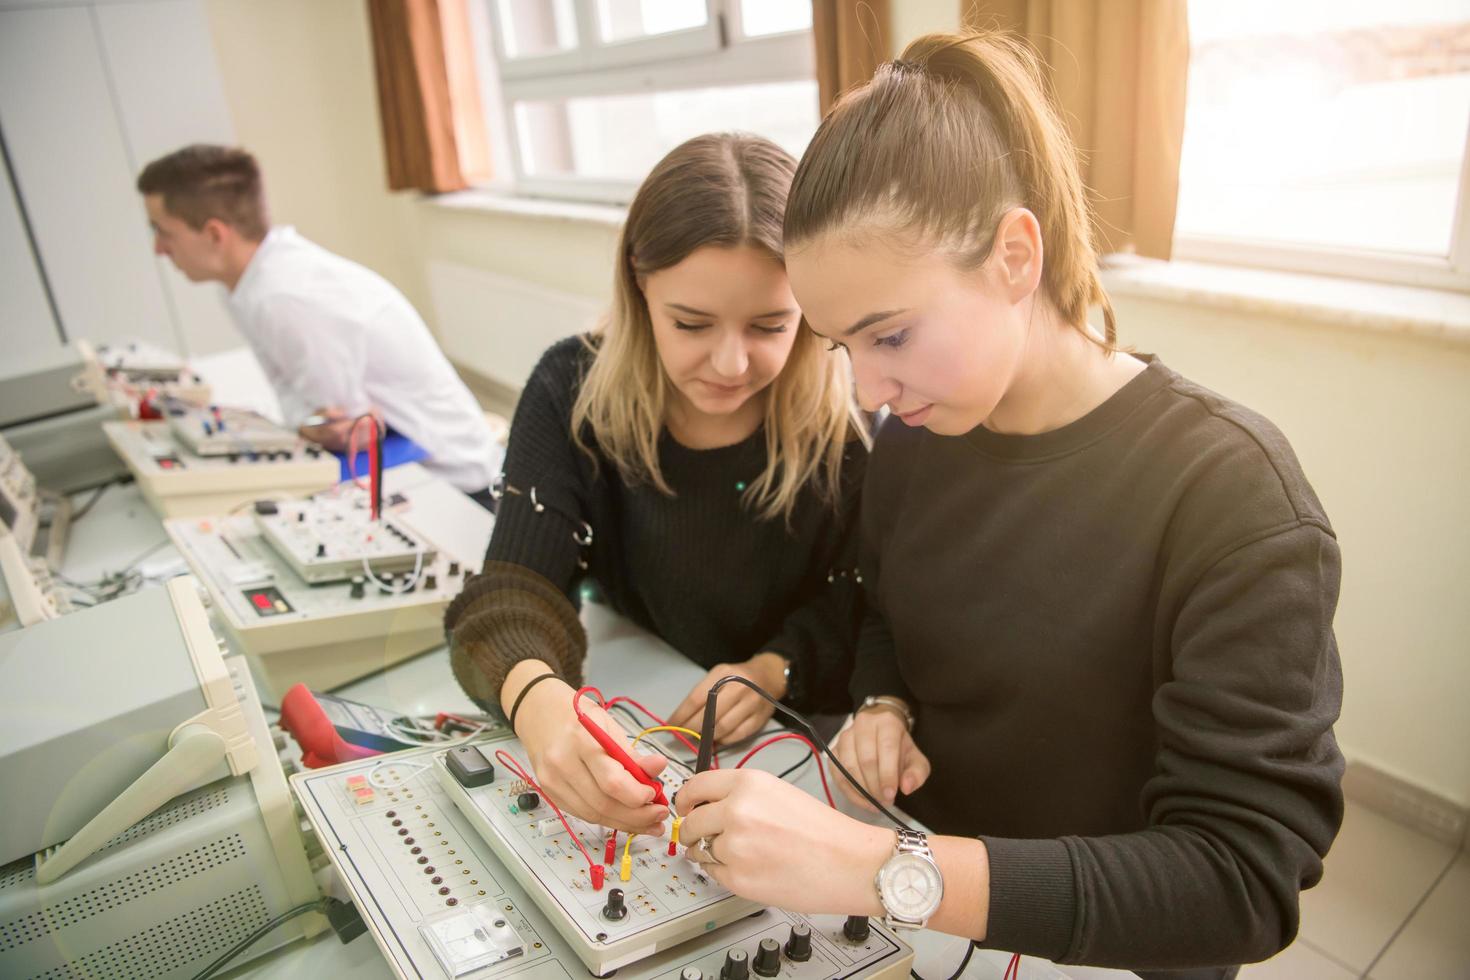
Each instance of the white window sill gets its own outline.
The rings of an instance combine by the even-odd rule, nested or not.
[[[1110,295],[1169,301],[1235,312],[1317,322],[1329,325],[1413,335],[1470,346],[1470,294],[1350,279],[1176,260],[1166,262],[1117,253],[1107,256],[1101,278]],[[503,190],[481,188],[420,198],[426,206],[458,213],[474,212],[621,228],[627,216],[626,207],[519,195]]]
[[[619,206],[517,195],[507,191],[479,188],[445,194],[424,197],[420,200],[427,206],[458,212],[479,212],[500,215],[537,218],[597,225],[615,228],[621,227],[627,217],[627,208]]]
[[[1405,334],[1470,346],[1470,294],[1349,279],[1182,261],[1165,262],[1128,255],[1109,255],[1101,277],[1109,295],[1171,301],[1228,311],[1318,322],[1331,325]]]

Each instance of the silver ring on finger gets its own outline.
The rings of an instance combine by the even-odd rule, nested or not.
[[[714,837],[701,837],[695,846],[694,851],[698,856],[698,863],[723,864],[712,850]]]

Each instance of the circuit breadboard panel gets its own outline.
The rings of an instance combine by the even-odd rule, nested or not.
[[[292,787],[396,976],[419,978],[524,978],[528,980],[583,980],[589,968],[562,933],[571,926],[561,914],[549,915],[518,877],[474,827],[441,782],[443,749],[427,748],[292,776]],[[744,906],[736,919],[722,926],[706,916],[686,941],[666,947],[650,943],[617,971],[620,980],[754,980],[764,976],[792,980],[899,980],[907,977],[913,951],[874,920],[860,934],[847,932],[843,916],[805,916]],[[662,885],[687,882],[692,863],[667,857],[667,840],[652,841],[639,854],[668,868],[642,868],[636,882],[623,883],[612,873],[599,897],[570,886],[575,874],[565,856],[566,832],[542,837],[542,825],[551,808],[543,803],[528,813],[507,814],[515,846],[587,906],[603,907],[613,887],[629,888],[629,921],[670,914],[634,911],[638,889],[645,883],[663,896],[646,895],[653,902],[673,901]],[[526,762],[513,738],[477,742],[489,758],[498,747]],[[512,789],[517,777],[497,766],[496,782],[477,789]],[[578,823],[578,830],[599,846],[598,832]]]
[[[244,513],[222,518],[178,518],[165,521],[165,530],[223,608],[230,623],[237,631],[259,625],[282,625],[341,616],[354,616],[376,609],[399,609],[410,606],[448,602],[459,591],[467,571],[461,562],[433,551],[433,560],[426,559],[415,582],[410,574],[379,573],[377,582],[368,581],[359,570],[347,581],[316,583],[304,579],[276,547],[271,546],[253,514]]]
[[[129,341],[116,344],[101,344],[96,347],[97,360],[106,374],[135,383],[152,383],[197,384],[200,380],[177,355],[160,347],[140,341]]]
[[[175,403],[168,408],[168,421],[170,429],[189,451],[198,456],[235,458],[265,455],[269,458],[289,459],[307,449],[298,435],[249,410],[211,405],[202,407]]]
[[[374,521],[365,496],[354,494],[349,496],[327,495],[307,500],[272,502],[264,514],[257,508],[256,519],[263,536],[286,560],[300,578],[313,583],[340,581],[362,576],[412,572],[432,564],[438,555],[433,545],[413,529],[386,513]]]
[[[201,455],[192,451],[186,442],[177,438],[168,422],[105,422],[104,427],[130,467],[137,461],[145,471],[157,473],[206,472],[219,475],[248,470],[267,469],[277,473],[311,472],[323,488],[334,480],[338,472],[337,460],[320,447],[294,438],[290,450],[264,451],[248,450],[243,447],[222,454]]]
[[[542,906],[542,911],[561,926],[561,933],[596,974],[617,967],[641,950],[673,945],[753,911],[756,906],[731,894],[684,857],[683,847],[670,847],[669,838],[643,836],[610,838],[608,833],[569,817],[567,822],[579,839],[575,841],[553,809],[496,759],[496,779],[485,785],[467,789],[455,778],[442,755],[435,760],[435,773],[443,788],[510,871]],[[660,777],[669,800],[692,774],[685,764],[672,758]],[[526,767],[526,754],[516,739],[483,749],[492,758],[498,749]],[[608,911],[609,893],[619,888],[627,913],[615,918]],[[583,851],[605,869],[606,881],[598,888]],[[622,858],[626,849],[629,859],[625,878]],[[609,838],[614,846],[611,855],[605,849]]]

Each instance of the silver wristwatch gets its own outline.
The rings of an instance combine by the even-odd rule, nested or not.
[[[875,878],[875,885],[885,911],[884,924],[894,930],[923,928],[939,907],[943,894],[942,875],[923,833],[899,828],[894,853],[880,868]]]

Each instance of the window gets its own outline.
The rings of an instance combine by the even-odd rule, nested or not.
[[[493,96],[516,190],[535,195],[626,203],[653,164],[677,144],[711,130],[740,129],[764,135],[799,157],[818,124],[818,98],[812,49],[810,4],[796,0],[486,0],[490,15],[484,69],[498,80],[498,94]]]
[[[1230,4],[1190,0],[1191,57],[1176,229],[1176,257],[1380,279],[1444,288],[1470,289],[1470,199],[1466,151],[1470,123],[1470,8],[1458,0],[1318,0],[1281,5],[1273,0],[1239,0]]]

